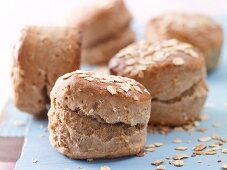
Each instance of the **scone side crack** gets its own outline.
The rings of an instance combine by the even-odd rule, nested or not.
[[[180,102],[184,99],[191,96],[195,93],[196,88],[198,88],[198,85],[199,87],[201,82],[203,87],[207,92],[208,88],[206,84],[205,84],[203,79],[202,79],[200,80],[189,88],[189,89],[186,90],[178,96],[174,98],[167,100],[160,100],[156,98],[154,98],[150,101],[154,102],[158,102],[168,104],[177,103],[175,102]]]

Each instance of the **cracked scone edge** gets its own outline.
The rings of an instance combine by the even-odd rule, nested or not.
[[[48,114],[49,120],[50,140],[53,146],[60,152],[73,159],[106,158],[117,157],[129,155],[134,155],[140,151],[144,146],[146,142],[146,129],[150,114],[150,95],[143,86],[133,80],[126,78],[123,79],[131,82],[133,86],[136,86],[136,90],[132,89],[128,90],[128,87],[124,83],[116,85],[117,81],[121,81],[122,78],[118,76],[107,76],[111,78],[107,80],[101,78],[103,82],[89,79],[93,76],[86,76],[88,72],[83,72],[81,73],[70,73],[63,76],[58,79],[51,93],[51,108]],[[59,141],[63,135],[65,140],[69,140],[69,135],[65,134],[65,130],[57,130],[66,127],[71,129],[71,137],[75,135],[76,140],[73,145],[69,142],[66,141],[67,144],[59,145]],[[94,130],[97,125],[99,130],[95,130],[93,135],[83,135],[78,137],[78,132],[85,133],[90,130]],[[71,128],[79,123],[75,122],[77,121],[81,122],[87,120],[87,123],[80,123],[83,127],[87,126],[90,128]],[[109,86],[116,87],[116,92],[110,90]],[[104,137],[108,134],[109,136],[108,140],[104,142]],[[101,100],[105,102],[98,106],[96,105]],[[80,104],[81,100],[83,100],[85,104]],[[69,116],[58,116],[66,114]],[[124,110],[128,107],[128,111]],[[108,82],[113,80],[115,82]],[[68,123],[64,121],[69,120]],[[126,91],[122,91],[123,88]]]
[[[76,30],[74,28],[54,27],[27,26],[22,30],[20,38],[17,42],[14,47],[13,60],[12,77],[13,93],[13,97],[15,105],[21,110],[29,113],[33,115],[38,118],[42,118],[44,115],[46,110],[46,106],[49,101],[49,94],[51,89],[54,84],[56,79],[63,74],[74,70],[79,68],[80,62],[80,33]],[[61,64],[61,67],[58,66]]]

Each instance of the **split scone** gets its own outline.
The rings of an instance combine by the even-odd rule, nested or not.
[[[73,28],[59,27],[50,27],[28,26],[22,30],[21,36],[18,42],[15,44],[13,56],[12,82],[13,88],[13,96],[15,104],[20,110],[33,114],[36,117],[43,117],[47,111],[46,106],[49,102],[49,95],[52,88],[57,78],[65,73],[73,71],[79,68],[80,64],[80,33]]]
[[[207,69],[208,72],[216,68],[217,67],[220,56],[222,46],[224,37],[223,32],[221,26],[208,16],[200,14],[180,13],[165,13],[150,20],[147,25],[145,32],[145,38],[150,41],[154,42],[161,39],[173,39],[171,38],[177,39],[183,42],[189,43],[198,48],[204,55]]]
[[[203,55],[189,44],[180,42],[174,39],[169,40],[164,40],[153,43],[142,41],[135,43],[122,50],[115,56],[111,60],[109,64],[111,74],[129,77],[135,79],[146,87],[152,96],[151,105],[151,110],[150,123],[153,124],[175,126],[183,125],[199,119],[208,91],[205,80],[206,76],[206,69]]]
[[[123,0],[96,0],[92,5],[81,8],[74,11],[70,16],[67,23],[68,25],[79,28],[83,32],[82,47],[82,63],[91,65],[94,64],[99,64],[99,65],[108,63],[111,57],[117,53],[121,49],[135,41],[135,35],[133,31],[129,28],[132,18],[130,13],[126,7]]]
[[[151,98],[149,92],[140,84],[134,80],[118,76],[109,76],[87,71],[77,70],[77,71],[63,75],[56,82],[51,92],[51,107],[48,113],[49,124],[48,126],[50,134],[50,141],[53,147],[57,149],[61,153],[73,159],[85,159],[106,158],[110,158],[130,155],[134,155],[141,151],[145,145],[147,130],[146,130],[150,115],[150,102]]]

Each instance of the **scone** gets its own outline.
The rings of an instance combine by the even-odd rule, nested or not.
[[[129,27],[132,19],[131,15],[125,5],[123,0],[108,0],[104,1],[100,0],[96,0],[92,5],[84,7],[85,8],[75,10],[70,16],[67,23],[70,26],[78,28],[82,31],[83,35],[82,44],[82,63],[85,64],[90,65],[94,64],[99,65],[107,64],[110,58],[120,50],[131,43],[135,41],[135,35],[133,31]]]
[[[97,64],[101,65],[107,63],[112,57],[114,55],[121,49],[132,43],[135,39],[135,35],[133,31],[129,28],[115,36],[111,37],[111,39],[107,39],[105,42],[99,43],[98,44],[91,47],[85,48],[83,48],[82,53],[82,63],[87,64]]]
[[[65,74],[58,79],[51,92],[51,107],[48,113],[49,124],[48,126],[50,134],[50,141],[53,147],[57,149],[61,153],[73,159],[85,159],[106,158],[110,158],[130,155],[134,155],[141,151],[145,145],[146,141],[146,130],[150,115],[150,102],[151,98],[149,92],[140,84],[134,80],[118,76],[109,76],[87,71],[78,70],[74,72]]]
[[[205,58],[206,65],[208,72],[216,68],[217,67],[220,56],[222,46],[224,37],[222,27],[212,19],[208,16],[199,14],[181,13],[166,13],[150,20],[147,25],[145,32],[145,38],[153,42],[162,39],[173,39],[171,38],[177,39],[183,42],[189,43],[198,48],[203,54]]]
[[[133,78],[145,86],[152,96],[151,105],[151,110],[150,123],[152,124],[176,126],[187,124],[198,119],[207,95],[207,86],[205,81],[206,73],[205,64],[203,55],[189,44],[180,42],[174,39],[164,40],[153,43],[145,41],[141,41],[133,44],[120,51],[117,55],[112,58],[109,64],[109,69],[112,74]]]
[[[75,28],[55,27],[48,27],[28,26],[22,30],[21,36],[18,42],[15,44],[13,56],[12,83],[13,87],[13,96],[15,104],[20,110],[33,114],[36,117],[43,117],[47,111],[46,106],[49,102],[49,95],[52,88],[57,78],[65,73],[73,71],[79,68],[80,64],[80,38],[80,34]]]

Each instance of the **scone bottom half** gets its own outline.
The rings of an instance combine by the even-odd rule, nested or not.
[[[86,71],[78,70],[71,73],[68,73],[60,77],[56,82],[51,92],[51,107],[48,113],[50,137],[50,141],[53,147],[57,149],[61,153],[73,159],[86,159],[109,158],[134,155],[141,151],[144,147],[146,143],[147,126],[150,116],[151,96],[144,86],[132,79],[119,76],[112,76]]]
[[[207,96],[208,90],[206,80],[206,71],[204,57],[198,50],[191,45],[174,39],[162,40],[154,42],[142,41],[135,43],[123,49],[112,58],[109,64],[109,69],[112,74],[132,78],[144,85],[148,90],[152,96],[151,105],[151,117],[149,122],[150,124],[170,126],[179,126],[188,124],[193,121],[198,120]],[[193,109],[189,108],[193,105]]]

